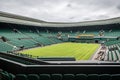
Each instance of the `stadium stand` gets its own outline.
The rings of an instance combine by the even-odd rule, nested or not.
[[[22,33],[15,33],[11,31],[13,30],[9,31],[2,30],[0,33],[1,36],[5,36],[9,41],[7,41],[8,43],[14,46],[19,47],[23,45],[24,46],[26,46],[23,48],[29,48],[38,46],[43,45],[49,45],[55,43],[57,43],[62,42],[56,38],[52,39],[48,38],[45,36],[46,37],[42,36],[37,35],[39,34],[31,33],[27,33],[27,35],[26,35]],[[13,49],[8,49],[8,51],[12,50]],[[4,50],[3,48],[2,50]],[[7,51],[7,48],[6,49]]]
[[[108,50],[109,50],[107,54],[108,55],[108,59],[106,60],[111,61],[119,61],[120,59],[120,54],[119,43],[117,44],[115,44],[108,46]]]
[[[1,16],[0,14],[0,26],[1,24],[0,31],[0,80],[108,80],[120,80],[120,71],[119,73],[120,65],[120,26],[120,20],[119,18],[97,21],[84,22],[72,23],[56,23],[44,22],[39,22],[39,20],[35,20],[30,18],[23,18],[20,16],[15,16],[13,14],[11,18],[10,16],[12,15],[6,13],[3,17],[3,12]],[[73,38],[78,40],[76,42],[81,43],[83,43],[78,39],[81,39],[77,37],[80,35],[87,35],[86,39],[90,39],[88,35],[93,35],[92,40],[93,41],[86,40],[85,42],[83,38],[83,42],[88,43],[88,44],[92,42],[94,45],[94,43],[101,44],[101,47],[95,57],[95,59],[86,61],[75,61],[75,58],[72,57],[70,60],[70,57],[67,59],[62,58],[62,61],[57,60],[58,58],[53,61],[42,61],[42,59],[39,59],[39,56],[34,56],[27,54],[17,53],[17,51],[27,50],[27,49],[47,46],[60,43],[69,42],[69,38]],[[75,42],[75,41],[74,40],[70,42]]]
[[[1,46],[0,51],[3,52],[4,52],[12,50],[13,47],[6,43],[7,42],[0,41],[0,48]]]

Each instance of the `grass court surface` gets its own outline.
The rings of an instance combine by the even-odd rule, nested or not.
[[[69,42],[65,43],[55,44],[48,46],[43,47],[28,49],[29,50],[20,51],[20,53],[34,55],[32,56],[47,57],[75,57],[76,60],[87,60],[91,58],[92,55],[93,57],[93,55],[97,49],[98,49],[100,45],[98,44],[84,43],[74,43]]]

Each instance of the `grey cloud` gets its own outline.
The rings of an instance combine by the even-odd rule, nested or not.
[[[120,5],[119,5],[115,7],[118,8],[116,9],[120,10]]]
[[[105,19],[109,18],[118,17],[120,16],[120,0],[0,0],[0,11],[3,11],[12,13],[21,15],[26,16],[43,20],[53,22],[51,21],[60,22],[74,22],[85,21],[92,20]]]

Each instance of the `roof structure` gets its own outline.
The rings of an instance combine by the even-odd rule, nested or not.
[[[19,24],[28,25],[35,26],[50,27],[67,27],[82,26],[87,26],[102,25],[111,24],[120,23],[120,17],[108,19],[102,20],[89,21],[81,22],[74,22],[70,23],[60,22],[47,22],[40,20],[31,18],[18,15],[6,13],[4,12],[0,12],[0,22],[10,23]]]

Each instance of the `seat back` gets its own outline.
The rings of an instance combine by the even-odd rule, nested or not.
[[[87,75],[85,74],[76,74],[75,76],[75,80],[87,80]]]
[[[27,76],[24,74],[18,74],[16,75],[14,80],[27,80]]]
[[[51,76],[50,78],[50,74],[40,74],[40,80],[50,80]]]
[[[64,74],[63,76],[63,80],[74,80],[74,76],[75,78],[74,74]]]
[[[108,74],[103,74],[99,75],[99,80],[111,80],[111,76]]]
[[[111,76],[111,80],[120,80],[120,74],[114,74],[112,75]]]
[[[98,74],[89,74],[88,76],[88,80],[99,80],[99,78]]]
[[[28,80],[39,80],[39,76],[36,74],[29,74],[28,76]]]
[[[51,77],[52,80],[62,80],[62,74],[52,74]]]

